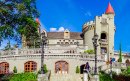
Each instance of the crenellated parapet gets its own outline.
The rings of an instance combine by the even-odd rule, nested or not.
[[[85,29],[86,32],[87,31],[93,29],[95,25],[95,21],[91,20],[92,21],[89,21],[83,24],[82,29],[83,33]]]

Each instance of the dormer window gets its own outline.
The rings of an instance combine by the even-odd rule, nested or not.
[[[65,36],[68,37],[68,32],[65,32]]]

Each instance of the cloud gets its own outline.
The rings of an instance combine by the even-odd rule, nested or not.
[[[58,31],[59,32],[64,32],[64,27],[60,27]]]
[[[50,28],[50,32],[56,32],[57,30],[56,29],[58,28]]]
[[[90,12],[88,12],[84,14],[87,16],[92,16]]]
[[[50,28],[50,32],[64,32],[64,27],[60,27],[57,31],[57,28]]]

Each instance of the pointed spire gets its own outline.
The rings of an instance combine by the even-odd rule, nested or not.
[[[40,26],[40,23],[38,18],[37,17],[36,22],[38,22],[39,24]]]
[[[113,13],[114,15],[114,11],[112,6],[111,5],[109,1],[109,4],[105,13]]]

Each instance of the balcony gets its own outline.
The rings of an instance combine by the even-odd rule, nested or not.
[[[102,44],[108,44],[108,40],[106,39],[100,39],[102,40]]]

